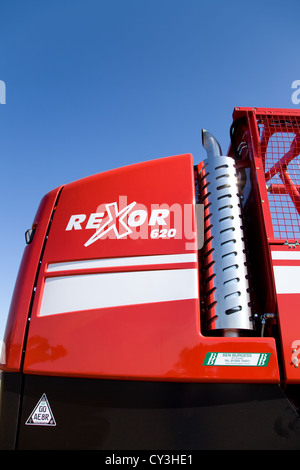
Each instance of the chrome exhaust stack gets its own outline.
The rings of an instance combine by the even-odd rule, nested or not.
[[[222,155],[222,151],[221,147],[219,143],[211,133],[204,129],[202,129],[202,143],[207,153],[207,158],[209,159],[217,157],[215,156],[220,156]]]
[[[203,269],[206,321],[206,329],[207,333],[226,336],[238,336],[248,334],[253,328],[250,300],[247,263],[241,208],[235,164],[235,160],[227,156],[222,156],[222,150],[217,140],[207,130],[202,130],[202,143],[207,153],[207,157],[200,172],[199,179],[200,202],[204,205],[204,213],[205,227],[203,253]]]

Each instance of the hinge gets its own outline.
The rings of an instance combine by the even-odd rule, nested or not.
[[[284,244],[285,245],[289,247],[289,249],[295,249],[297,245],[298,247],[300,244],[297,240],[295,242],[291,242],[285,241]]]

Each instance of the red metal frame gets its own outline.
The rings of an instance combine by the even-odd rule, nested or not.
[[[269,267],[267,271],[268,279],[266,297],[270,299],[265,303],[270,312],[276,312],[279,329],[281,353],[283,360],[283,368],[284,372],[282,380],[287,383],[300,383],[300,375],[298,367],[300,338],[300,322],[299,318],[300,300],[300,285],[294,277],[299,275],[300,261],[300,188],[300,110],[257,108],[235,108],[233,114],[233,121],[243,123],[243,134],[239,133],[237,144],[230,147],[229,151],[232,155],[236,147],[243,139],[243,151],[238,155],[237,164],[238,168],[250,167],[252,174],[252,188],[256,198],[256,206],[259,224],[260,238],[264,248],[264,255],[263,265]]]
[[[246,119],[249,132],[247,138],[250,149],[252,166],[255,171],[257,179],[265,226],[268,240],[277,243],[283,241],[295,241],[300,238],[300,168],[299,164],[300,144],[300,110],[258,108],[235,108],[233,115],[233,121],[242,117]]]

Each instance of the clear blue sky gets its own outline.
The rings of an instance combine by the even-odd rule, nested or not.
[[[300,108],[291,101],[291,83],[300,78],[300,0],[270,1],[128,0],[0,0],[0,79],[6,83],[6,104],[0,104],[1,211],[0,247],[1,251],[0,314],[0,340],[3,334],[14,285],[25,244],[24,233],[31,225],[40,200],[45,193],[62,184],[111,168],[160,157],[191,152],[196,163],[206,157],[201,145],[201,127],[210,130],[220,142],[225,154],[228,147],[232,110],[236,106]]]

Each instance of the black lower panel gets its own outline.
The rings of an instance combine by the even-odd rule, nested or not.
[[[277,385],[237,384],[211,384],[123,381],[55,377],[33,376],[24,376],[23,396],[17,443],[17,449],[91,449],[146,450],[237,449],[300,449],[300,424],[298,415]],[[52,412],[56,426],[44,424],[42,414],[29,419],[36,408],[36,413],[47,413]],[[40,410],[36,406],[44,394],[44,402]],[[32,423],[36,417],[39,423]],[[45,405],[46,396],[49,406]]]
[[[18,373],[8,373],[0,371],[0,450],[8,450],[15,449],[19,418],[20,402],[22,391],[22,375]]]

